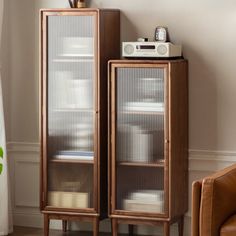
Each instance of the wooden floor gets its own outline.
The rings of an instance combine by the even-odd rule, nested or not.
[[[14,227],[14,232],[9,236],[43,236],[43,229],[34,228],[22,227]],[[87,232],[69,231],[65,233],[61,232],[63,231],[55,230],[50,230],[50,236],[73,236],[77,235],[82,236],[92,236],[92,232]],[[101,233],[98,235],[103,236],[111,236],[111,234],[107,233]]]

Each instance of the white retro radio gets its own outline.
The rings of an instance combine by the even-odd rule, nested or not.
[[[181,57],[182,55],[182,47],[179,45],[175,45],[169,42],[142,42],[136,41],[138,42],[123,42],[122,45],[122,56],[125,57],[145,57],[160,58],[164,58]]]

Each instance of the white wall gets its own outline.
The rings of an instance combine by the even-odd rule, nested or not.
[[[5,122],[6,128],[6,133],[9,134],[10,128],[9,129],[10,124],[9,120],[10,116],[10,87],[9,89],[10,83],[10,73],[9,75],[10,69],[10,62],[9,64],[10,59],[9,55],[10,50],[9,39],[9,22],[10,16],[9,11],[9,7],[5,5],[3,17],[2,37],[1,41],[0,39],[2,45],[0,45],[0,56],[1,72],[2,80],[3,92],[4,112],[6,123]],[[8,135],[8,139],[9,141],[9,137]]]
[[[187,1],[183,0],[151,0],[147,1],[143,0],[93,0],[91,6],[97,7],[109,7],[118,8],[122,10],[121,21],[122,40],[134,40],[138,37],[143,36],[153,38],[155,26],[163,25],[168,27],[172,41],[183,45],[184,55],[189,61],[189,89],[190,145],[190,149],[223,150],[235,150],[236,133],[235,129],[236,111],[233,107],[236,100],[234,94],[236,86],[235,77],[235,68],[234,64],[236,57],[235,51],[236,47],[235,41],[236,37],[236,4],[234,0],[223,1],[219,0],[197,1],[191,0]],[[67,0],[7,0],[10,10],[9,36],[10,54],[10,78],[5,78],[8,82],[10,97],[8,107],[11,112],[8,133],[9,141],[32,142],[38,142],[38,59],[38,23],[38,8],[68,7]]]
[[[236,102],[236,82],[235,78],[236,70],[235,62],[236,58],[236,0],[225,1],[219,0],[174,0],[94,0],[90,1],[93,7],[105,7],[119,8],[121,12],[121,41],[134,40],[138,37],[146,37],[153,38],[154,30],[157,25],[167,26],[172,42],[182,44],[185,58],[189,60],[189,137],[190,159],[190,181],[205,175],[222,167],[236,161],[236,147],[235,143],[236,137],[236,110],[234,106]],[[67,0],[5,0],[7,12],[4,17],[5,25],[5,34],[3,43],[4,67],[3,81],[8,141],[11,142],[10,149],[10,155],[12,155],[13,163],[23,159],[24,164],[26,158],[34,157],[38,164],[38,148],[34,149],[38,142],[38,14],[38,8],[55,8],[68,7]],[[13,194],[16,199],[23,196],[16,193],[18,187],[13,185]],[[17,172],[20,176],[12,176],[13,181],[21,177],[24,181],[24,174]],[[15,206],[16,211],[25,213],[24,208]],[[28,193],[35,199],[34,192]],[[32,155],[32,146],[35,151]],[[29,182],[29,187],[33,184]],[[26,154],[22,157],[22,153]]]

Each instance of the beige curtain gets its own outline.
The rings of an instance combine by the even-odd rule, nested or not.
[[[3,109],[3,102],[1,74],[1,63],[0,66],[0,235],[8,235],[11,231],[12,233],[12,223],[10,195],[9,193],[10,191],[9,179],[8,176],[9,176],[8,172],[7,159],[6,140],[5,133],[4,114]],[[4,0],[0,0],[0,47],[1,45],[1,38],[3,19],[3,14]],[[0,55],[0,64],[1,62],[1,53]]]

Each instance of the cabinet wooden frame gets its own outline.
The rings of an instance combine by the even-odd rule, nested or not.
[[[179,59],[177,60],[113,60],[109,62],[108,71],[109,76],[108,80],[109,92],[109,123],[108,128],[109,132],[108,137],[109,148],[108,152],[109,196],[109,215],[112,221],[113,235],[117,235],[118,227],[118,223],[135,224],[143,224],[156,225],[161,224],[164,226],[165,236],[169,235],[170,223],[178,222],[180,235],[182,235],[183,221],[183,215],[187,212],[188,204],[188,68],[187,60]],[[156,168],[164,168],[164,190],[165,194],[164,207],[164,212],[160,214],[158,213],[138,212],[122,210],[118,210],[116,206],[117,187],[116,176],[116,136],[117,132],[116,127],[117,119],[116,121],[117,113],[116,104],[117,96],[116,92],[117,84],[116,70],[120,68],[163,68],[165,72],[164,81],[165,95],[164,140],[164,161],[163,166],[156,166]]]
[[[106,142],[107,138],[107,61],[112,58],[119,58],[120,54],[120,12],[116,9],[106,9],[85,8],[81,9],[44,9],[40,10],[40,86],[40,147],[41,153],[40,176],[40,209],[45,216],[45,222],[55,218],[64,220],[76,219],[85,219],[93,222],[107,217],[107,146]],[[72,161],[67,163],[75,164],[78,163],[85,165],[93,165],[93,203],[91,208],[60,208],[47,205],[48,177],[48,119],[47,107],[48,101],[48,75],[49,71],[48,66],[48,18],[52,16],[94,16],[94,68],[93,82],[94,92],[93,108],[94,138],[94,162]],[[65,162],[60,160],[55,160],[51,163],[58,164]],[[94,235],[98,234],[97,229]],[[95,228],[98,226],[95,224]]]

